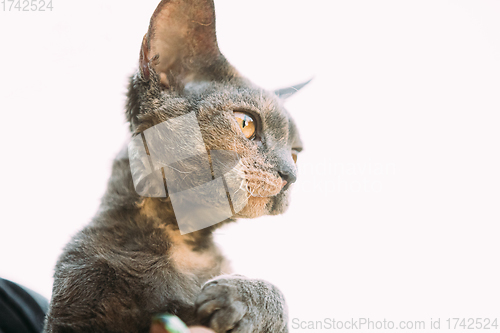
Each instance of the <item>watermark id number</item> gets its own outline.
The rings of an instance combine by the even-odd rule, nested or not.
[[[0,0],[0,7],[2,11],[17,11],[21,12],[36,11],[53,11],[52,0]]]

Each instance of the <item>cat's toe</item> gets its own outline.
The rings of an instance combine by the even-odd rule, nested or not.
[[[244,303],[238,300],[238,294],[235,286],[223,283],[215,283],[211,282],[205,286],[200,294],[197,298],[195,303],[197,316],[200,323],[205,325],[212,329],[218,333],[224,333],[239,327],[239,323],[247,312],[248,308]]]
[[[239,323],[247,312],[247,307],[243,302],[236,301],[229,305],[228,307],[222,308],[213,313],[209,323],[209,327],[217,332],[226,332],[234,329]]]
[[[244,318],[238,322],[234,328],[234,329],[231,330],[231,333],[251,333],[255,331],[254,329],[254,325],[252,320],[248,318]]]

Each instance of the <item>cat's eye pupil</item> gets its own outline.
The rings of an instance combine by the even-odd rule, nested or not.
[[[244,112],[239,111],[235,111],[234,114],[235,117],[239,126],[245,137],[249,139],[253,139],[255,136],[256,129],[256,125],[254,119],[248,114]]]

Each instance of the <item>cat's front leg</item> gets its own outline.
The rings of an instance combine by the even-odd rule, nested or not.
[[[218,333],[230,331],[234,333],[249,333],[256,332],[263,333],[268,332],[277,333],[288,332],[287,323],[288,319],[287,308],[283,295],[275,286],[265,281],[247,278],[240,275],[223,275],[209,281],[205,284],[196,300],[196,312],[200,323],[209,327]]]

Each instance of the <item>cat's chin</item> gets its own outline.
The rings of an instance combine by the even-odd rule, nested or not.
[[[272,198],[272,201],[267,205],[269,206],[268,211],[268,215],[277,215],[285,213],[288,208],[289,204],[289,190],[284,191],[280,193]]]
[[[268,197],[256,197],[250,196],[246,205],[242,210],[237,213],[237,217],[242,218],[254,218],[269,214],[268,213],[268,205],[272,198]]]

